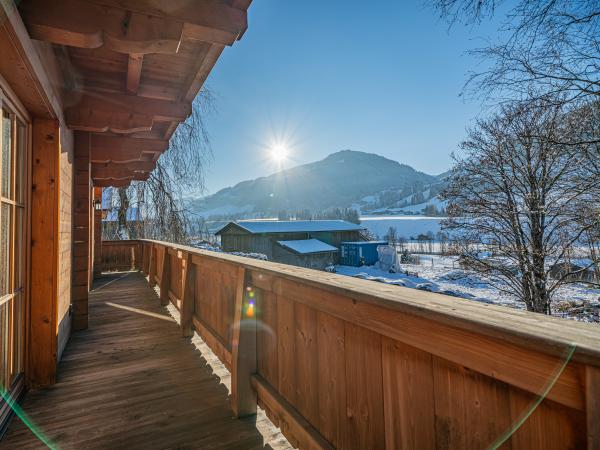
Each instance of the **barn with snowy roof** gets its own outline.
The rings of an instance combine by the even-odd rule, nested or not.
[[[318,269],[322,269],[328,265],[339,261],[339,249],[343,241],[361,241],[363,228],[359,225],[341,220],[292,220],[288,221],[272,220],[245,220],[243,221],[229,222],[215,233],[220,236],[222,249],[227,252],[261,253],[266,255],[271,261]]]

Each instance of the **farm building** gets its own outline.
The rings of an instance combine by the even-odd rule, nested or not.
[[[269,260],[297,265],[305,267],[321,268],[330,263],[338,263],[339,257],[338,249],[343,241],[357,241],[361,239],[362,226],[341,220],[307,220],[303,221],[245,220],[247,221],[230,222],[215,233],[220,236],[222,249],[227,252],[261,253],[266,255]],[[311,243],[298,243],[303,240],[315,241]],[[326,260],[327,264],[323,265]]]
[[[342,242],[341,247],[341,254],[340,261],[342,265],[354,266],[371,265],[375,264],[378,260],[378,255],[377,248],[382,245],[388,245],[387,241],[356,241],[354,242]]]
[[[273,253],[274,255],[273,260],[282,263],[316,269],[323,269],[332,264],[339,259],[339,249],[317,239],[302,239],[298,240],[277,241],[278,245],[274,246]]]

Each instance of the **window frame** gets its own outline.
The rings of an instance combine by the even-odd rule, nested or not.
[[[31,118],[6,81],[0,75],[0,111],[2,115],[1,131],[4,119],[4,111],[8,112],[10,119],[11,136],[10,161],[11,166],[9,196],[5,198],[0,188],[0,205],[8,205],[10,220],[8,259],[9,267],[8,294],[0,296],[0,307],[6,308],[8,315],[8,353],[6,357],[6,367],[0,367],[9,395],[21,389],[27,369],[29,315],[30,245],[31,226],[30,221],[32,136]],[[20,317],[21,325],[20,335],[17,335],[16,320],[17,313]],[[0,157],[0,178],[2,178],[2,161]],[[0,400],[0,417],[4,408]],[[0,146],[2,145],[3,133],[0,133]],[[19,278],[21,285],[16,287]],[[16,219],[20,214],[21,220]],[[18,186],[22,192],[17,191]]]

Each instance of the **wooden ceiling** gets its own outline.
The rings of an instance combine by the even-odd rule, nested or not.
[[[132,180],[145,180],[153,169],[158,158],[168,147],[168,141],[179,123],[191,114],[191,104],[224,48],[241,38],[247,27],[247,10],[252,0],[21,0],[19,11],[31,38],[51,43],[62,75],[66,124],[70,129],[91,132],[92,179],[95,186],[128,186]]]

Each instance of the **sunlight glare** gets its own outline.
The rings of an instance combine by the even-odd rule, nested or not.
[[[285,161],[288,155],[288,152],[286,146],[281,144],[280,144],[273,146],[270,153],[271,158],[276,162],[280,164]]]

